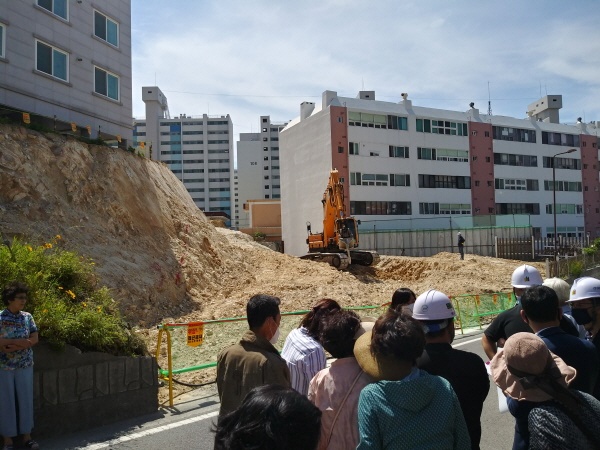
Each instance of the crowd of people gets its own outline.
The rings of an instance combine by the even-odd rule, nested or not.
[[[388,310],[378,318],[360,317],[331,298],[320,299],[286,338],[280,355],[276,348],[281,318],[279,297],[257,294],[248,300],[247,309],[249,329],[238,343],[223,350],[218,357],[217,382],[221,405],[218,421],[215,426],[215,449],[230,449],[479,449],[482,434],[481,417],[484,402],[490,390],[490,378],[506,397],[508,409],[515,419],[513,449],[599,449],[600,443],[600,280],[590,277],[578,278],[571,286],[562,279],[552,278],[544,281],[536,268],[524,264],[513,271],[511,283],[516,301],[514,306],[497,316],[485,331],[482,338],[483,351],[491,360],[487,365],[477,354],[453,348],[456,312],[450,297],[433,288],[419,295],[405,287],[394,292]],[[326,352],[334,359],[328,368],[326,362]]]

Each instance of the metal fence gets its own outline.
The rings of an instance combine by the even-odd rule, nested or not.
[[[218,355],[221,350],[237,342],[248,328],[246,317],[237,317],[190,323],[168,323],[158,326],[159,330],[156,349],[156,357],[160,367],[158,376],[168,381],[170,406],[173,406],[173,376],[189,372],[202,370],[215,367]],[[492,317],[514,304],[512,293],[494,293],[478,295],[468,294],[451,297],[457,314],[454,327],[462,334],[468,329],[479,328],[490,321]],[[279,351],[282,347],[285,339],[291,330],[299,326],[302,316],[310,311],[283,312],[280,326],[281,336],[277,345]],[[362,319],[368,318],[375,319],[385,312],[389,304],[375,306],[351,307]]]

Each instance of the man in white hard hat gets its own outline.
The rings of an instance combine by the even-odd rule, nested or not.
[[[578,324],[583,325],[587,331],[587,339],[592,341],[600,357],[600,280],[592,277],[583,277],[575,280],[571,288],[569,303],[572,305],[572,315]],[[594,397],[600,400],[600,376],[594,388]]]
[[[455,311],[448,296],[438,290],[428,290],[417,298],[413,308],[413,318],[422,323],[426,336],[426,346],[423,354],[417,361],[417,367],[426,371],[431,374],[440,376],[449,381],[459,400],[471,440],[471,449],[479,449],[481,434],[481,424],[480,420],[484,401],[489,391],[489,378],[483,360],[474,353],[453,349],[451,345],[455,337],[454,323]]]
[[[511,284],[513,288],[513,293],[517,300],[517,304],[513,307],[499,314],[486,329],[482,338],[482,343],[483,349],[486,354],[491,360],[497,352],[498,345],[502,346],[505,341],[512,335],[519,332],[532,332],[531,328],[525,323],[521,317],[520,310],[521,312],[520,298],[525,290],[530,287],[542,285],[543,281],[540,272],[534,267],[526,264],[518,267],[514,270],[511,279]]]

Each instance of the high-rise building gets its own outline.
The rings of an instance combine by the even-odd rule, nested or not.
[[[529,105],[527,119],[481,114],[472,103],[466,112],[414,106],[405,93],[398,103],[376,100],[374,91],[361,91],[356,98],[341,97],[332,91],[324,91],[320,105],[305,101],[300,106],[300,115],[280,133],[282,229],[286,252],[297,255],[305,253],[306,222],[312,222],[318,230],[323,219],[321,201],[331,168],[338,169],[345,186],[346,212],[360,219],[393,223],[395,219],[407,218],[414,219],[439,218],[440,229],[445,216],[468,216],[529,214],[534,234],[547,237],[555,236],[553,221],[554,207],[553,195],[556,191],[557,235],[600,237],[600,209],[598,139],[598,123],[584,124],[579,118],[574,125],[560,124],[558,112],[562,104],[562,96],[549,95]],[[553,161],[555,161],[555,190],[553,184]]]
[[[119,136],[125,146],[132,136],[131,15],[131,0],[98,2],[59,0],[41,0],[17,1],[1,0],[0,5],[0,115],[8,115],[12,112],[25,112],[39,116],[58,130],[70,130],[72,122],[80,129],[89,128],[91,138],[101,137],[105,140],[112,140]]]
[[[171,118],[166,97],[156,86],[142,88],[142,98],[146,106],[146,120],[134,120],[134,144],[145,148],[153,159],[164,162],[184,185],[199,208],[206,212],[223,212],[232,217],[233,165],[233,130],[230,115],[216,116],[203,115],[196,117],[181,114],[175,118]]]
[[[244,205],[250,200],[279,199],[281,194],[279,155],[279,133],[288,123],[272,123],[269,116],[260,116],[260,132],[254,133],[240,133],[240,139],[237,143],[237,178],[238,195],[235,199],[234,217],[232,222],[236,228],[245,228],[249,226],[248,209],[244,209]]]

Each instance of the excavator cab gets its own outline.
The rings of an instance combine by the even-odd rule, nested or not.
[[[340,249],[347,250],[358,246],[358,236],[357,221],[353,218],[342,218],[336,220],[336,233],[338,242],[337,244]]]

